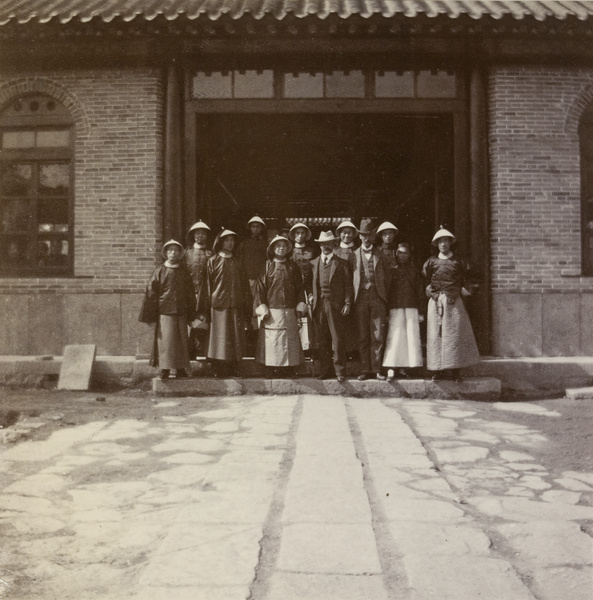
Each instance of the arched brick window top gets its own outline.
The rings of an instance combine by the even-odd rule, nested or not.
[[[45,94],[35,93],[31,93],[13,99],[6,103],[0,113],[0,125],[4,126],[8,125],[12,122],[20,126],[35,126],[39,124],[66,125],[73,125],[74,122],[70,112],[56,99]]]
[[[12,104],[30,96],[41,95],[49,97],[48,101],[52,100],[68,113],[76,131],[76,138],[81,139],[90,136],[90,124],[86,112],[76,96],[69,90],[58,82],[50,79],[38,77],[29,77],[11,80],[0,86],[0,105],[4,111]]]
[[[73,228],[73,153],[74,119],[69,110],[57,99],[44,93],[34,92],[17,95],[5,103],[0,111],[0,275],[12,277],[41,276],[67,276],[72,274],[73,266],[72,232]]]
[[[593,276],[593,100],[582,114],[578,127],[581,161],[581,212],[582,234],[582,276]]]

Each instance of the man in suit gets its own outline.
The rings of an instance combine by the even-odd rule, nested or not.
[[[361,246],[354,252],[355,266],[353,276],[354,298],[354,311],[358,332],[358,344],[360,360],[361,373],[358,377],[360,381],[370,378],[385,379],[381,369],[387,319],[387,300],[390,281],[389,267],[384,257],[373,245],[373,229],[370,221],[363,220],[358,231],[361,242]]]
[[[315,240],[319,244],[321,251],[320,256],[310,262],[313,268],[309,294],[309,301],[312,307],[313,321],[317,346],[317,356],[319,367],[318,379],[326,379],[331,377],[332,361],[332,349],[333,351],[333,365],[338,382],[344,382],[344,377],[346,359],[344,343],[345,335],[343,319],[350,313],[353,296],[352,282],[348,263],[334,254],[333,250],[337,239],[331,231],[321,232],[319,238]]]

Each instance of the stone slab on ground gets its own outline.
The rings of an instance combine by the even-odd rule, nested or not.
[[[382,577],[377,575],[354,575],[293,573],[277,572],[272,576],[269,595],[266,597],[270,600],[327,600],[331,599],[348,600],[388,600],[389,597],[385,588]]]
[[[84,345],[69,345],[65,347],[57,388],[61,390],[75,390],[80,391],[89,389],[96,350],[96,346],[92,344]]]
[[[278,558],[277,569],[283,571],[351,575],[380,574],[382,571],[374,533],[371,524],[358,524],[303,523],[284,526]]]
[[[534,600],[533,596],[522,583],[510,563],[499,559],[474,556],[469,560],[463,556],[439,556],[407,555],[404,559],[409,585],[417,594],[419,599],[434,598],[440,600],[477,600]]]
[[[573,399],[593,399],[593,386],[591,387],[587,387],[567,389],[565,393],[566,398]]]

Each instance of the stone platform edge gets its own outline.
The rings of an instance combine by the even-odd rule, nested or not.
[[[568,389],[593,387],[593,357],[525,357],[513,358],[483,357],[480,364],[464,371],[465,379],[484,378],[494,378],[500,381],[503,392],[531,393],[540,391],[562,395]],[[92,383],[93,387],[107,385],[148,388],[158,371],[149,365],[147,359],[130,356],[97,356],[94,364]],[[58,376],[61,368],[62,356],[9,356],[0,356],[0,384],[20,386],[38,385],[41,380]],[[262,378],[253,360],[245,360],[246,371],[254,371],[255,378],[231,380],[230,388],[235,389],[242,382],[255,381],[247,387],[270,390],[270,384],[258,383],[273,381],[272,389],[310,389],[323,386],[344,391],[337,381],[318,382],[307,378],[308,373],[303,373],[303,377],[295,380],[267,380]],[[430,382],[420,380],[399,380],[398,385],[403,386],[402,391],[409,389],[409,394],[425,393],[417,391],[429,383],[442,387],[453,385],[453,382]],[[377,388],[378,392],[394,394],[394,384],[371,380],[355,384],[365,384],[365,388]],[[200,361],[192,361],[193,375],[199,375],[205,365]],[[190,381],[214,381],[213,388],[219,389],[220,383],[205,377],[198,377]],[[349,378],[350,385],[355,383]],[[264,393],[279,393],[268,391]]]
[[[203,377],[162,381],[156,376],[152,381],[152,392],[158,396],[227,396],[250,395],[336,395],[358,397],[468,399],[479,400],[499,400],[503,388],[499,379],[489,377],[467,378],[461,382],[414,379],[396,380],[391,382],[376,380],[359,381],[355,378],[340,382],[331,379],[321,380],[310,378],[281,379],[243,378],[218,379]]]

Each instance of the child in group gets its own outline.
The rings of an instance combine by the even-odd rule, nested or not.
[[[187,249],[185,255],[185,262],[191,274],[194,285],[194,289],[196,297],[196,302],[200,294],[206,293],[206,269],[208,260],[212,255],[212,251],[207,247],[209,236],[211,229],[203,221],[199,220],[191,226],[188,233],[187,240]],[[205,356],[208,333],[208,324],[204,321],[197,319],[192,325],[190,332],[190,349],[191,355],[195,357],[198,353],[202,356]]]
[[[210,322],[210,332],[207,355],[214,367],[216,376],[236,375],[239,371],[239,364],[245,353],[245,317],[251,315],[251,292],[238,260],[233,255],[237,236],[235,232],[223,228],[216,238],[213,245],[213,254],[207,264],[206,277],[207,293],[199,295],[197,308],[198,318]]]
[[[358,230],[351,221],[345,220],[338,225],[336,232],[339,237],[339,244],[334,251],[335,255],[347,261],[351,271],[353,274],[355,267],[354,251],[357,247]]]
[[[312,308],[315,336],[317,344],[318,379],[326,379],[331,377],[332,357],[333,351],[333,366],[338,382],[343,382],[345,378],[345,370],[346,354],[344,344],[346,335],[344,319],[350,314],[353,299],[352,274],[346,261],[335,255],[334,250],[337,239],[331,231],[321,232],[316,242],[320,244],[321,254],[312,261],[313,271],[311,286],[308,290],[310,304]]]
[[[306,224],[299,222],[290,228],[290,237],[294,243],[293,247],[292,260],[296,263],[300,270],[305,289],[311,288],[312,274],[312,266],[311,261],[320,252],[309,243],[312,236],[312,232]],[[310,352],[312,343],[311,318],[310,310],[307,310],[304,315],[299,318],[299,330],[302,348],[306,355]],[[307,304],[306,292],[302,297]]]
[[[190,370],[190,362],[188,344],[188,325],[194,317],[196,304],[193,283],[190,273],[181,261],[184,251],[182,244],[174,240],[170,240],[164,244],[161,254],[165,260],[163,265],[155,269],[147,285],[139,320],[146,323],[156,324],[154,342],[150,362],[151,366],[161,368],[160,379],[165,380],[169,378],[171,370],[176,370],[176,378],[187,377]]]
[[[345,220],[338,225],[336,232],[339,237],[339,244],[334,250],[335,255],[347,262],[351,279],[356,268],[356,261],[354,253],[358,245],[358,230],[350,220]],[[345,351],[348,359],[355,359],[358,355],[358,337],[356,333],[346,337],[345,344]],[[357,325],[355,316],[352,312],[344,320],[344,327],[346,331],[357,332]]]
[[[471,273],[468,263],[455,255],[452,249],[455,238],[451,232],[441,227],[433,237],[432,244],[438,248],[438,254],[428,259],[423,266],[423,274],[428,284],[425,294],[429,297],[427,313],[427,369],[435,372],[432,379],[453,379],[457,381],[462,380],[460,369],[478,363],[480,359],[477,346],[470,321],[462,297],[471,295],[473,286],[470,280]]]
[[[258,216],[254,216],[248,221],[247,226],[249,233],[249,237],[241,242],[236,250],[236,255],[243,273],[245,273],[249,283],[252,298],[255,293],[256,286],[260,278],[264,274],[267,257],[267,248],[266,225],[263,219]],[[249,348],[249,355],[254,356],[258,326],[257,319],[254,315],[248,322],[248,327],[247,344]]]
[[[271,368],[273,374],[284,376],[295,376],[297,367],[304,361],[299,336],[298,316],[305,312],[303,280],[298,265],[289,258],[293,248],[291,242],[283,236],[276,236],[270,243],[267,250],[268,257],[264,274],[258,283],[255,300],[256,314],[261,320],[256,357],[257,361]]]
[[[421,314],[424,303],[424,283],[420,272],[413,265],[411,249],[408,243],[403,242],[398,244],[396,252],[396,266],[391,271],[393,277],[388,298],[389,320],[387,337],[382,366],[388,369],[388,381],[394,381],[396,368],[399,376],[408,379],[412,374],[409,369],[422,367],[423,363],[420,329],[419,323],[425,318]]]
[[[371,377],[384,380],[385,376],[381,372],[381,362],[385,338],[385,329],[387,313],[387,300],[391,277],[390,271],[383,257],[373,246],[374,230],[369,220],[363,220],[358,232],[362,245],[354,251],[355,261],[355,268],[353,276],[354,298],[354,313],[357,324],[360,367],[361,373],[357,378],[362,381]]]
[[[311,239],[312,235],[311,231],[305,223],[297,222],[290,230],[290,237],[294,242],[292,255],[292,259],[298,266],[306,286],[310,283],[312,272],[312,266],[310,261],[318,254],[313,246],[309,243]]]
[[[379,236],[381,240],[381,244],[379,246],[379,250],[384,256],[390,269],[394,269],[397,263],[396,258],[396,246],[397,248],[396,239],[399,234],[398,228],[389,221],[385,221],[377,228],[377,236]]]

